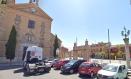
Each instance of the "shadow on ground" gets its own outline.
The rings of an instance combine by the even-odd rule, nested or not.
[[[45,74],[48,74],[46,72],[40,73],[27,73],[26,70],[22,69],[24,68],[20,68],[16,70],[14,70],[15,75],[17,73],[23,73],[23,76],[26,77],[33,76],[37,76]]]
[[[73,75],[69,73],[64,73],[60,72],[60,74],[65,75]],[[76,72],[72,74],[77,74],[77,72]]]
[[[23,76],[26,77],[33,76],[37,76],[45,74],[49,74],[47,73],[29,73],[31,74],[24,72],[22,73],[24,73]]]
[[[23,68],[18,68],[20,69],[14,70],[14,73],[19,73],[24,72]]]
[[[95,78],[90,78],[90,76],[79,76],[80,79],[97,79]],[[61,73],[60,71],[60,74],[65,75],[71,75],[73,74],[65,73]],[[73,73],[76,74],[78,73]]]
[[[0,70],[7,70],[11,69],[22,68],[22,66],[20,65],[3,65],[1,66],[0,64]]]
[[[91,78],[88,76],[79,76],[80,79],[97,79],[95,78]]]

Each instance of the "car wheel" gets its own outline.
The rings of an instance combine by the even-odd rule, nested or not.
[[[123,79],[128,79],[128,77],[127,77]]]
[[[99,79],[98,75],[96,78],[97,79]]]
[[[51,69],[52,68],[48,68],[47,71],[47,73],[49,73]]]
[[[79,77],[82,77],[82,74],[79,74]]]
[[[125,78],[123,79],[128,79],[128,73]]]
[[[60,74],[63,74],[65,72],[61,71]]]
[[[24,75],[31,75],[30,69],[28,67],[27,69],[24,73]]]
[[[27,65],[26,71],[29,72],[30,72],[30,69]]]
[[[74,70],[70,70],[70,73],[73,74],[74,72]]]
[[[40,68],[37,70],[41,73],[42,73],[46,70],[44,68]]]
[[[94,73],[92,71],[90,75],[91,77],[92,79],[94,77]]]

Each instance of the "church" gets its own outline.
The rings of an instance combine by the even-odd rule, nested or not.
[[[25,47],[32,46],[34,45],[42,47],[44,51],[43,53],[44,57],[52,57],[53,55],[53,47],[54,37],[55,37],[51,32],[51,24],[53,20],[52,18],[39,7],[39,0],[29,0],[29,3],[26,3],[16,4],[15,0],[0,0],[0,1],[4,4],[0,5],[1,9],[0,7],[0,62],[4,61],[6,57],[5,56],[5,45],[7,42],[9,38],[10,33],[13,26],[15,26],[17,33],[17,42],[16,47],[15,60],[20,60],[22,59],[23,51]],[[61,41],[59,38],[59,43],[61,46]]]

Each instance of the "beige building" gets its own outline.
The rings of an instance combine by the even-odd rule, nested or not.
[[[89,45],[87,39],[85,42],[85,45],[77,46],[77,43],[74,43],[73,52],[73,56],[76,60],[78,57],[81,57],[85,59],[89,60],[91,55],[93,54],[97,54],[104,53],[102,54],[106,53],[103,51],[106,51],[108,48],[108,43],[105,43],[101,42],[97,44],[95,44]]]
[[[68,48],[64,47],[60,47],[60,51],[58,55],[59,57],[59,58],[63,59],[69,57],[69,52]]]
[[[78,46],[77,47],[77,43],[74,43],[73,52],[73,56],[76,60],[77,58],[78,57],[83,57],[83,58],[88,60],[90,55],[90,50],[91,52],[89,45],[88,46],[88,41],[86,39],[85,44],[86,45]]]
[[[38,6],[38,1],[40,0],[30,0],[29,3],[25,3],[17,4],[16,5],[15,0],[7,0],[7,3],[5,4],[0,4],[1,8],[0,9],[0,58],[3,59],[5,58],[5,45],[9,37],[9,35],[13,25],[16,27],[17,33],[17,39],[16,54],[16,58],[14,59],[21,59],[21,58],[23,54],[23,48],[27,46],[30,46],[35,45],[43,47],[44,51],[43,53],[45,57],[51,57],[53,54],[52,50],[52,46],[51,41],[55,41],[51,39],[53,36],[51,32],[51,24],[53,19],[47,14]],[[0,0],[1,1],[3,0]]]

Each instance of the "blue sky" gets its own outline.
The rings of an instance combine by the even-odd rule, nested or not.
[[[52,27],[52,33],[57,34],[59,38],[63,41],[62,45],[71,49],[77,37],[78,41],[78,45],[83,45],[87,37],[89,44],[95,43],[103,41],[103,42],[107,42],[107,30],[109,27],[110,31],[110,39],[113,45],[114,44],[123,44],[123,39],[121,35],[121,31],[123,30],[124,24],[127,29],[131,30],[131,8],[130,1],[128,0],[40,0],[40,7],[48,14],[53,18]],[[27,0],[16,0],[18,4],[19,3],[24,3],[29,1]],[[130,37],[131,39],[131,34]]]

